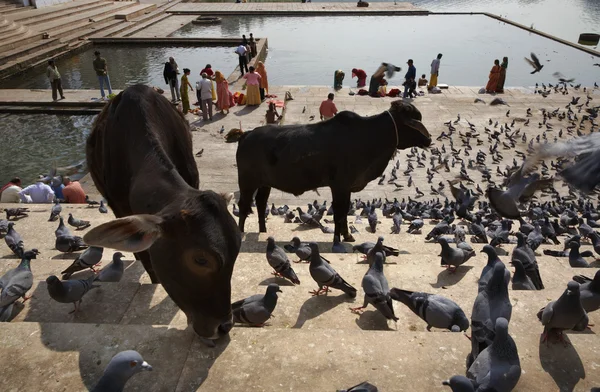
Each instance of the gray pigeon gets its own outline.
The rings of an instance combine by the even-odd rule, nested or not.
[[[275,244],[275,241],[273,237],[268,237],[267,243],[266,256],[267,260],[269,264],[274,270],[274,275],[282,277],[290,281],[295,284],[301,284],[295,272],[292,268],[289,260],[284,250]]]
[[[55,241],[55,246],[58,251],[65,253],[69,253],[78,251],[83,250],[88,248],[88,245],[84,243],[82,237],[67,235],[62,236],[58,236]]]
[[[0,234],[6,234],[8,230],[8,225],[9,221],[5,219],[0,219]]]
[[[332,253],[346,253],[346,250],[344,246],[341,242],[340,237],[339,235],[334,235],[333,243],[332,248]]]
[[[595,275],[593,279],[591,279],[585,276],[581,275],[573,277],[573,280],[580,283],[580,300],[582,305],[586,312],[591,312],[600,309],[600,270],[598,270]]]
[[[84,295],[90,290],[100,286],[92,285],[95,278],[93,273],[88,279],[75,280],[61,281],[54,275],[48,277],[46,280],[48,292],[51,298],[60,303],[74,303],[74,310],[68,313],[73,313],[78,311]]]
[[[5,322],[9,320],[12,314],[13,306],[14,302],[21,298],[25,301],[29,299],[26,295],[33,285],[33,276],[30,264],[31,259],[35,259],[40,252],[36,249],[24,252],[23,258],[17,267],[6,272],[0,279],[0,290],[2,290],[0,297],[0,321]]]
[[[354,308],[350,308],[353,312],[358,313],[367,307],[370,302],[386,319],[396,321],[398,320],[394,312],[392,300],[390,296],[388,282],[383,272],[383,261],[384,257],[383,253],[379,252],[375,255],[375,259],[362,280],[362,287],[365,293],[364,298],[364,304],[360,307]]]
[[[542,290],[544,287],[536,259],[535,254],[527,242],[524,234],[518,231],[516,234],[518,241],[517,245],[513,251],[511,257],[512,264],[516,260],[520,261],[523,268],[526,274],[534,285],[536,290]]]
[[[521,373],[520,361],[516,344],[508,332],[508,320],[502,317],[498,317],[495,322],[495,335],[492,344],[481,352],[467,371],[467,377],[472,380],[477,387],[477,391],[511,392],[518,383]]]
[[[488,257],[487,263],[482,270],[478,283],[478,292],[485,290],[487,283],[492,277],[495,264],[499,263],[504,265],[497,255],[496,250],[490,245],[485,245],[481,252],[486,253]],[[510,278],[510,272],[504,267],[506,285],[508,285]]]
[[[7,226],[8,230],[4,238],[7,245],[15,255],[22,259],[24,250],[24,243],[20,235],[14,229],[14,222],[9,222]]]
[[[570,266],[574,268],[588,268],[589,264],[586,261],[580,254],[579,250],[580,246],[577,241],[570,242],[568,247],[571,249],[569,253],[569,257],[568,258]]]
[[[127,350],[117,354],[111,359],[98,383],[91,389],[91,392],[123,392],[125,385],[132,376],[142,371],[152,371],[153,369],[151,365],[147,363],[137,351]]]
[[[564,330],[568,330],[581,331],[585,330],[588,324],[588,316],[580,301],[580,284],[574,281],[570,281],[565,291],[558,300],[551,302],[538,312],[537,316],[544,326],[542,342],[547,342],[549,332],[558,332],[560,340],[562,340],[562,334]]]
[[[310,259],[311,250],[307,243],[302,243],[298,237],[293,237],[290,244],[286,244],[284,247],[287,251],[295,253],[299,260],[298,262],[307,261],[307,263]]]
[[[479,292],[475,300],[471,316],[471,323],[472,335],[471,337],[472,349],[467,360],[467,366],[470,367],[473,362],[481,352],[493,342],[495,334],[495,328],[496,320],[500,317],[510,320],[512,312],[512,304],[510,303],[508,291],[508,281],[505,274],[506,269],[503,263],[499,262],[494,265],[491,278],[487,283],[484,290]]]
[[[62,212],[62,207],[57,199],[51,209],[51,213],[48,221],[54,221],[59,217],[61,212]]]
[[[88,227],[92,224],[88,221],[78,219],[73,217],[74,216],[70,213],[69,212],[68,224],[80,230]]]
[[[512,277],[512,290],[536,290],[535,286],[529,277],[526,273],[522,263],[519,259],[515,259],[510,263],[515,267],[515,271]]]
[[[124,264],[122,260],[123,256],[122,252],[115,252],[113,255],[112,262],[106,266],[100,271],[96,277],[95,281],[106,282],[118,282],[122,279],[124,272]]]
[[[97,272],[95,266],[100,263],[103,253],[103,248],[99,247],[91,246],[75,259],[74,261],[68,268],[61,272],[63,281],[69,279],[73,273],[90,268],[93,272]]]
[[[445,265],[449,268],[451,273],[456,272],[457,268],[468,260],[476,254],[473,250],[469,251],[460,248],[454,248],[450,247],[446,238],[442,237],[438,237],[438,241],[441,246],[441,266]]]
[[[311,276],[318,285],[318,289],[310,293],[317,296],[323,293],[330,292],[329,287],[335,288],[343,291],[352,298],[356,298],[357,290],[344,280],[328,263],[324,262],[320,255],[319,249],[317,243],[311,242],[309,245],[311,249],[311,260],[309,268]]]
[[[449,330],[455,332],[467,330],[469,326],[469,321],[460,306],[453,301],[440,295],[421,292],[414,292],[395,288],[390,289],[390,295],[392,299],[403,303],[414,313],[426,322],[428,331],[432,327]]]
[[[534,230],[530,232],[527,236],[527,243],[532,250],[534,251],[543,243],[544,239],[544,237],[542,233],[540,225],[536,222],[534,224]]]
[[[374,385],[369,383],[370,382],[365,381],[348,389],[340,390],[336,391],[339,392],[378,392],[378,388]]]
[[[474,387],[473,382],[464,376],[457,375],[452,377],[448,380],[443,381],[441,385],[449,386],[453,392],[476,392]]]
[[[244,324],[248,324],[254,326],[263,326],[271,317],[277,303],[278,297],[277,292],[281,292],[279,285],[275,283],[271,283],[267,287],[266,293],[264,295],[260,294],[254,295],[242,300],[234,302],[232,305],[233,322]]]
[[[377,242],[373,248],[372,248],[367,252],[366,259],[370,267],[375,261],[376,256],[378,253],[382,254],[383,258],[383,263],[385,263],[386,259],[385,252],[383,246],[384,237],[383,236],[379,236]]]
[[[71,233],[67,226],[64,224],[64,220],[61,216],[59,219],[59,225],[57,229],[55,231],[55,235],[56,237],[65,236],[71,236]]]
[[[407,230],[408,233],[413,234],[420,234],[421,230],[424,225],[424,221],[421,219],[414,219],[410,224]]]
[[[105,205],[104,206],[104,202],[102,199],[100,202],[100,205],[98,209],[100,213],[108,213],[108,211]]]

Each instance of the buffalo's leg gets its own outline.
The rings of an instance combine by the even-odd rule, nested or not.
[[[240,188],[239,211],[239,227],[241,232],[244,232],[245,221],[251,210],[252,199],[255,189],[250,188],[246,189]]]
[[[150,278],[152,283],[155,284],[160,283],[151,263],[150,257],[148,252],[147,251],[143,251],[143,252],[134,253],[135,256],[137,260],[140,260],[144,268],[148,274]]]
[[[343,235],[344,241],[349,242],[353,242],[354,238],[349,232],[347,222],[347,216],[350,206],[350,192],[346,191],[340,191],[332,190],[333,201],[334,215],[335,226],[334,235],[337,236]]]
[[[266,216],[265,212],[267,207],[268,200],[270,193],[271,187],[260,187],[256,195],[256,204],[257,212],[259,223],[259,232],[266,232]]]

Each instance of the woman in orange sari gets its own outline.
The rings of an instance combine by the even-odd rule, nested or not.
[[[489,76],[489,80],[486,86],[486,92],[489,93],[495,93],[497,88],[500,77],[501,70],[500,63],[498,59],[497,59],[495,60],[494,61],[494,65],[491,70]]]
[[[223,114],[229,114],[229,108],[233,106],[232,102],[233,98],[232,94],[229,90],[227,81],[221,72],[217,71],[215,74],[215,80],[217,87],[217,107],[221,112]]]
[[[257,65],[256,72],[261,76],[259,89],[261,101],[265,101],[265,94],[268,94],[268,83],[267,72],[263,62],[258,60]]]

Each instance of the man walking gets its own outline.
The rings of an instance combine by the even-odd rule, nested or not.
[[[244,72],[248,72],[248,67],[247,63],[248,63],[246,55],[247,53],[246,45],[243,43],[239,45],[235,51],[236,54],[238,54],[240,71],[242,76],[244,75]]]
[[[105,59],[101,57],[99,51],[94,51],[95,58],[93,64],[95,70],[99,81],[101,93],[101,99],[106,99],[105,95],[104,86],[106,84],[110,96],[112,93],[112,91],[108,74],[107,67],[107,63]]]
[[[437,86],[438,79],[439,73],[440,61],[442,57],[441,53],[437,55],[437,58],[432,61],[431,66],[431,74],[430,81],[428,86],[428,90],[430,90],[435,87]]]
[[[49,60],[47,70],[47,76],[51,84],[52,92],[52,97],[53,101],[57,101],[57,92],[60,93],[60,98],[65,99],[63,92],[61,81],[61,76],[55,64],[54,60]]]
[[[173,57],[169,57],[169,61],[165,63],[163,74],[165,81],[170,87],[172,99],[171,102],[174,103],[181,101],[179,85],[178,80],[178,66]]]
[[[405,76],[404,91],[403,98],[411,97],[415,90],[416,84],[416,69],[413,64],[413,60],[409,59],[407,63],[408,65],[408,70]]]
[[[201,73],[202,79],[197,86],[197,97],[200,104],[203,116],[203,121],[212,120],[213,113],[212,108],[213,104],[212,99],[212,84],[208,77],[207,73]]]
[[[336,106],[334,102],[333,103],[334,98],[334,94],[329,92],[327,100],[322,101],[319,111],[320,113],[320,119],[324,121],[332,118],[336,115],[338,111]]]

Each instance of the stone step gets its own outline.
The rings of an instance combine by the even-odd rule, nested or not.
[[[28,11],[36,9],[35,8],[31,6],[21,6],[23,5],[12,8],[6,8],[2,10],[0,10],[0,15],[7,16],[5,17],[10,17],[21,12]]]
[[[94,32],[87,38],[92,39],[98,37],[109,37],[114,35],[131,27],[135,23],[128,21],[124,20],[120,20],[120,23],[113,26],[109,28],[105,28],[99,31]]]
[[[18,22],[28,25],[37,27],[38,25],[52,21],[58,21],[63,18],[102,8],[111,3],[103,1],[95,1],[91,2],[86,2],[75,6],[69,3],[65,3],[72,6],[62,9],[62,6],[58,7],[56,11],[51,13],[48,13],[20,20]]]
[[[227,338],[218,341],[216,348],[208,348],[188,329],[183,331],[159,326],[89,324],[25,323],[4,323],[0,325],[0,344],[7,355],[2,356],[5,368],[16,364],[40,370],[35,372],[9,371],[0,380],[0,385],[5,391],[17,384],[24,390],[62,391],[67,390],[87,390],[94,386],[112,357],[121,350],[132,349],[139,351],[145,360],[153,366],[153,371],[136,375],[127,383],[127,390],[178,391],[332,391],[368,380],[383,391],[444,391],[441,382],[456,374],[465,374],[465,356],[470,352],[470,342],[461,334],[438,332],[408,332],[401,335],[388,331],[353,331],[258,328],[234,328]],[[522,370],[522,374],[515,391],[541,392],[551,390],[588,391],[600,383],[600,377],[594,370],[594,359],[599,348],[598,338],[590,334],[568,333],[569,346],[539,344],[539,332],[519,329],[511,323],[510,332],[518,347]]]
[[[38,9],[28,9],[24,8],[15,13],[7,17],[15,21],[23,21],[39,19],[43,20],[45,16],[54,15],[59,18],[63,13],[67,13],[82,7],[92,4],[99,4],[103,2],[102,0],[76,0],[78,1],[69,2],[54,6],[45,7]]]
[[[132,20],[138,17],[149,13],[156,9],[156,4],[138,4],[118,13],[115,16],[116,19]]]
[[[141,23],[137,23],[133,25],[127,29],[112,35],[114,37],[124,37],[129,36],[133,34],[159,22],[169,17],[171,15],[167,14],[161,12],[157,15]]]
[[[0,39],[3,43],[11,39],[19,39],[23,40],[23,39],[28,37],[32,34],[27,27],[22,25],[15,25],[14,27],[8,28],[0,32]]]
[[[95,34],[100,31],[117,27],[123,28],[124,20],[114,19],[110,17],[106,17],[100,21],[91,25],[91,26],[74,30],[71,34],[61,36],[60,42],[70,42],[87,39],[90,35]]]
[[[4,65],[13,61],[17,61],[19,62],[25,57],[30,54],[35,55],[39,55],[39,53],[60,42],[56,38],[44,39],[39,39],[39,36],[32,37],[33,41],[25,44],[21,45],[15,42],[16,48],[1,52],[0,65]]]
[[[55,39],[52,43],[48,42],[44,48],[37,52],[25,55],[9,61],[0,65],[0,78],[4,77],[7,75],[26,69],[33,64],[40,61],[41,58],[45,60],[52,57],[56,54],[61,52],[66,46],[66,44],[57,44]]]

